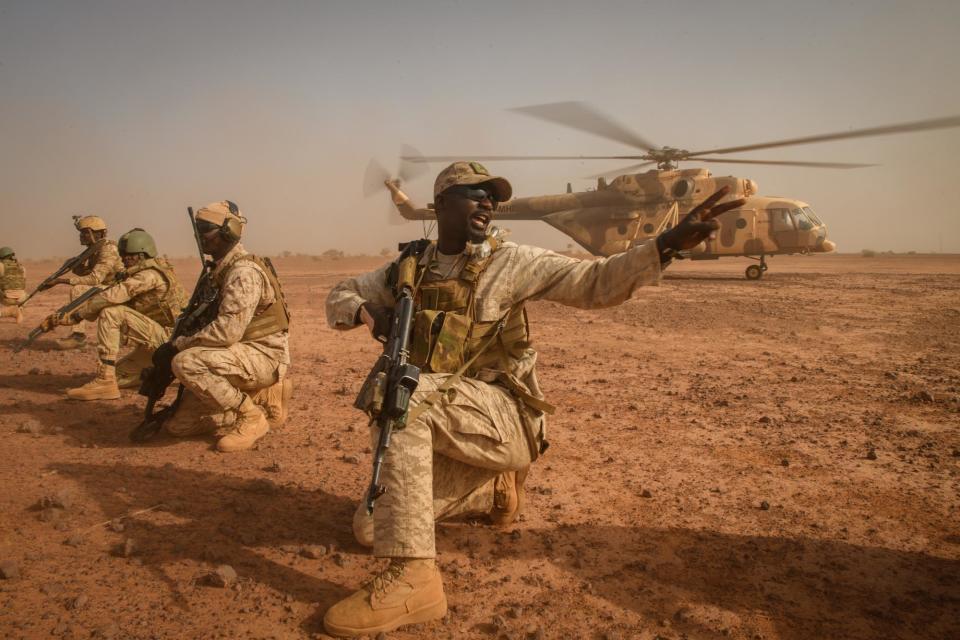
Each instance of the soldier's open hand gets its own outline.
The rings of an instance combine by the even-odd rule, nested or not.
[[[664,232],[657,237],[657,245],[662,255],[665,250],[680,251],[690,249],[712,236],[719,228],[719,223],[716,219],[719,215],[742,206],[746,203],[746,199],[742,198],[720,204],[717,203],[729,192],[729,187],[725,186],[710,196],[681,219],[677,226]]]

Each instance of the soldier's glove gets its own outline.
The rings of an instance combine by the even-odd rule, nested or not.
[[[72,326],[80,322],[81,318],[78,313],[75,311],[68,314],[64,314],[58,313],[54,314],[57,318],[57,324],[61,326]]]
[[[55,327],[59,326],[60,322],[59,323],[61,314],[55,313],[46,317],[40,324],[40,328],[44,333],[52,331]]]
[[[381,342],[385,342],[389,336],[392,320],[393,312],[390,308],[368,302],[364,302],[361,306],[358,312],[358,318],[362,323],[366,324],[374,338]]]
[[[179,351],[172,342],[166,342],[158,347],[154,352],[152,356],[152,363],[159,378],[172,377],[172,360]]]
[[[745,204],[746,200],[742,198],[721,204],[716,203],[729,192],[729,187],[725,186],[710,196],[681,219],[676,226],[660,234],[656,239],[657,247],[662,263],[668,262],[680,251],[691,249],[712,236],[719,228],[719,223],[715,218],[723,213],[737,208]]]

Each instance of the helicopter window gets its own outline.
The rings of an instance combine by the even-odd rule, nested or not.
[[[817,225],[821,225],[823,224],[819,217],[814,213],[810,207],[804,207],[803,210],[807,215],[808,218]]]
[[[787,209],[770,209],[770,213],[773,223],[773,227],[775,231],[781,231],[794,230],[794,226],[793,219]]]
[[[672,193],[675,198],[682,198],[690,193],[692,185],[690,179],[681,179],[674,183],[672,189]]]
[[[791,212],[798,229],[803,230],[808,230],[813,228],[813,223],[809,220],[801,209],[795,209]]]
[[[643,226],[643,230],[645,234],[652,234],[654,231],[654,225],[651,223],[647,223]]]
[[[738,229],[743,229],[747,226],[747,222],[746,219],[742,218],[738,218],[735,224]]]

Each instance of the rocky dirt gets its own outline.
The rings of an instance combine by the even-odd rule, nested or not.
[[[776,258],[762,282],[743,280],[744,260],[677,264],[663,284],[614,309],[585,311],[533,303],[530,312],[546,396],[560,407],[550,426],[550,450],[535,466],[528,482],[528,507],[519,524],[500,531],[472,521],[438,526],[438,547],[451,611],[445,620],[388,634],[392,638],[760,638],[960,638],[960,257],[911,256]],[[132,390],[115,402],[70,403],[62,393],[93,375],[95,351],[58,352],[39,348],[11,353],[29,329],[66,298],[62,289],[38,296],[23,326],[0,323],[0,636],[7,638],[322,638],[322,612],[365,578],[378,564],[351,540],[350,515],[368,476],[370,456],[364,420],[350,405],[378,347],[364,332],[338,333],[325,327],[323,297],[338,278],[379,264],[377,259],[320,260],[291,258],[277,261],[296,315],[292,343],[296,389],[289,422],[249,453],[217,454],[210,439],[163,440],[145,447],[131,447],[126,434],[139,420],[143,402]],[[55,267],[48,262],[27,264],[34,278]],[[182,260],[184,278],[194,278],[197,267]]]

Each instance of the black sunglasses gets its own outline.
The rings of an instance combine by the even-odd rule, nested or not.
[[[202,235],[204,235],[220,228],[220,226],[206,220],[197,220],[196,224],[198,232]]]
[[[455,185],[444,191],[444,194],[450,194],[455,195],[478,202],[485,200],[489,200],[494,203],[498,201],[492,189],[485,187],[480,187],[468,185]]]

